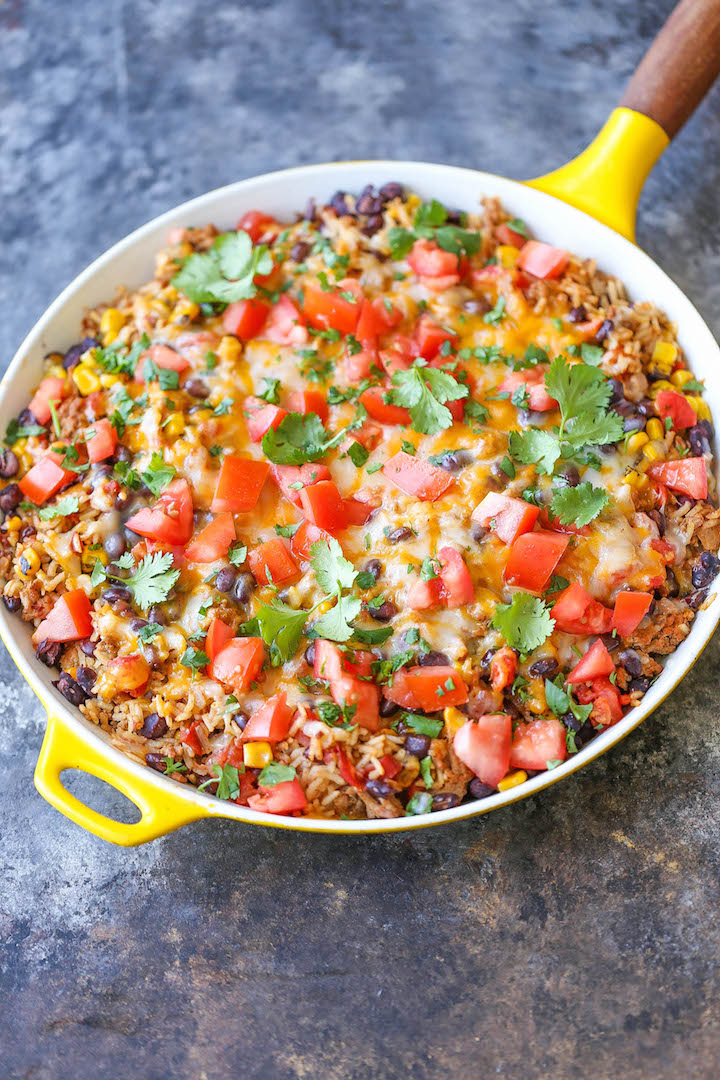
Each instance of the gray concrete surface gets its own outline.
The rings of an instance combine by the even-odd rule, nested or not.
[[[217,823],[196,825],[140,850],[117,850],[70,825],[35,794],[31,778],[44,727],[40,705],[1,652],[0,1075],[25,1080],[110,1077],[211,1079],[237,1075],[282,1080],[439,1080],[443,1078],[715,1078],[720,1040],[717,981],[720,730],[717,640],[684,683],[621,748],[538,797],[464,825],[391,838],[318,838]],[[195,0],[0,0],[0,364],[5,365],[27,330],[62,286],[107,246],[158,212],[211,187],[273,168],[347,157],[405,157],[459,163],[523,178],[563,162],[599,127],[670,4],[669,0],[529,2],[288,0],[201,4]],[[716,330],[720,329],[720,93],[718,88],[654,171],[640,205],[639,241],[683,287]],[[119,810],[121,799],[95,794],[97,804]]]

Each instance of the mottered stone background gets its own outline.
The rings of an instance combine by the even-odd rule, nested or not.
[[[136,851],[113,848],[72,826],[37,796],[31,778],[44,727],[42,709],[3,651],[0,657],[0,836],[0,1073],[11,1078],[128,1077],[211,1080],[232,1075],[288,1080],[477,1079],[715,1077],[720,1039],[717,984],[720,725],[717,640],[686,680],[642,727],[606,757],[539,796],[482,819],[405,836],[354,839],[295,835],[220,822],[197,824]],[[577,152],[601,124],[650,38],[671,8],[670,0],[473,3],[468,0],[285,0],[206,4],[182,0],[0,0],[0,360],[3,366],[46,305],[93,257],[147,219],[194,194],[259,172],[318,160],[392,156],[458,163],[524,178],[553,167]],[[688,293],[714,329],[720,331],[720,93],[718,88],[655,169],[641,201],[638,239]],[[73,788],[98,806],[125,814],[124,800],[79,781]]]

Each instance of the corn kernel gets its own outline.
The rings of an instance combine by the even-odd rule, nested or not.
[[[245,743],[243,749],[243,761],[245,766],[252,768],[262,768],[272,762],[273,758],[273,752],[271,744],[263,741]]]
[[[707,402],[700,395],[686,395],[689,403],[696,413],[698,420],[711,420],[712,416]]]
[[[167,421],[165,422],[163,430],[167,436],[173,438],[178,436],[185,430],[185,423],[183,415],[179,412],[171,413]]]
[[[498,791],[505,791],[510,789],[523,783],[528,779],[527,774],[524,770],[519,770],[508,773],[503,779],[498,782]]]
[[[650,386],[648,393],[651,398],[654,398],[661,390],[673,390],[675,389],[672,383],[664,379],[653,382]]]
[[[649,439],[653,440],[655,439],[659,440],[663,439],[665,433],[662,422],[657,418],[652,418],[647,421],[645,430]]]
[[[5,525],[8,531],[17,531],[21,528],[22,522],[21,518],[17,515],[13,515],[5,520]]]
[[[193,423],[200,423],[209,419],[213,414],[213,410],[209,408],[200,408],[193,413],[191,419]]]
[[[663,455],[652,443],[648,443],[643,447],[642,452],[644,458],[651,464],[663,459]]]
[[[109,560],[106,552],[102,549],[95,550],[87,549],[83,549],[81,556],[81,562],[83,569],[87,572],[92,573],[95,563],[99,561],[101,565],[106,566]]]
[[[157,294],[166,300],[174,303],[177,299],[179,294],[177,288],[171,285],[167,285]]]
[[[628,439],[627,446],[627,453],[634,454],[640,451],[649,441],[648,435],[643,432],[636,432]]]
[[[669,342],[657,341],[653,350],[651,361],[655,368],[669,374],[677,358],[678,351],[677,346]]]
[[[333,600],[326,599],[319,604],[317,609],[320,614],[324,614],[328,611],[333,607]]]
[[[93,372],[82,366],[78,365],[72,373],[72,377],[81,395],[86,396],[100,389],[100,380]]]
[[[446,707],[443,712],[443,717],[448,737],[452,738],[467,721],[467,716],[462,713],[455,707]]]
[[[200,309],[198,304],[190,301],[185,300],[178,303],[173,307],[172,316],[173,321],[193,321],[198,317]]]
[[[499,245],[495,251],[503,267],[508,269],[514,267],[520,254],[519,249],[512,245]]]
[[[680,387],[693,380],[694,376],[692,372],[684,368],[674,371],[671,377],[671,381],[675,386]]]
[[[67,375],[67,371],[63,368],[61,364],[55,363],[48,368],[47,374],[55,378],[65,379]]]
[[[193,451],[195,449],[191,443],[184,439],[179,439],[174,443],[173,450],[174,454],[179,455],[185,460]]]
[[[624,475],[625,480],[629,485],[638,489],[643,489],[648,485],[649,479],[646,475],[642,474],[638,469],[628,468]]]
[[[104,346],[108,346],[116,339],[126,320],[124,315],[117,308],[107,308],[101,317],[100,324],[100,329]]]
[[[100,383],[102,387],[107,388],[111,387],[121,381],[121,377],[117,374],[104,373],[100,375]]]
[[[238,339],[232,336],[226,335],[221,340],[218,347],[217,352],[221,360],[226,360],[232,363],[239,358],[242,350],[241,344]]]
[[[32,548],[28,548],[19,556],[19,572],[23,578],[28,579],[35,576],[40,566],[41,562],[40,558],[36,551]]]

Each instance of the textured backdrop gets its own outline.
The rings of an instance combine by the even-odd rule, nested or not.
[[[43,802],[31,785],[44,725],[40,706],[2,651],[0,658],[0,724],[4,737],[0,791],[0,1040],[3,1076],[36,1080],[120,1076],[211,1080],[232,1075],[284,1080],[483,1079],[716,1077],[720,1040],[717,981],[720,730],[717,640],[687,680],[645,724],[609,755],[536,798],[460,826],[402,836],[351,840],[262,831],[224,822],[198,824],[137,851],[118,850],[78,830]],[[312,161],[383,156],[444,161],[524,177],[557,165],[577,151],[603,121],[648,41],[671,8],[669,0],[537,1],[311,0],[206,4],[190,0],[0,0],[0,361],[3,366],[48,302],[85,264],[133,228],[192,194],[263,171]],[[657,167],[641,200],[639,241],[684,288],[716,331],[720,330],[720,94],[717,89]],[[123,800],[75,788],[107,808]]]

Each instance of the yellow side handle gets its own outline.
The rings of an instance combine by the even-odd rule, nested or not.
[[[127,763],[107,760],[103,750],[80,737],[74,729],[56,715],[49,713],[46,732],[34,775],[35,786],[41,795],[54,807],[76,824],[105,840],[123,846],[140,845],[213,813],[209,807],[196,806],[175,794],[169,784],[157,785],[131,771]],[[113,786],[134,803],[142,814],[139,822],[131,824],[117,822],[87,807],[66,789],[61,780],[61,773],[68,769],[78,769],[91,774]]]
[[[615,109],[595,139],[581,154],[559,169],[528,182],[528,186],[536,188],[575,206],[634,242],[636,209],[641,190],[650,171],[669,143],[669,137],[658,123],[639,112],[622,107]]]

